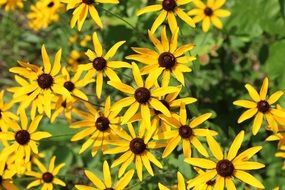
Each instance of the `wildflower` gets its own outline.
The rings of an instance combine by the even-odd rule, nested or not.
[[[52,190],[53,188],[53,184],[59,185],[62,186],[66,186],[66,185],[63,181],[56,177],[56,176],[65,164],[63,163],[55,167],[55,161],[56,157],[54,156],[53,156],[49,164],[49,167],[47,168],[38,160],[35,161],[35,165],[36,164],[40,171],[41,172],[32,171],[28,171],[27,170],[26,175],[35,177],[37,179],[35,180],[29,184],[28,183],[27,189],[29,189],[33,187],[38,186],[42,184],[42,189],[48,189]]]
[[[236,189],[233,179],[234,177],[250,185],[255,187],[264,189],[264,187],[260,181],[259,181],[253,176],[245,171],[259,169],[265,167],[264,165],[258,162],[248,161],[252,156],[262,149],[262,147],[258,146],[250,148],[237,155],[238,151],[240,148],[244,138],[244,131],[241,131],[236,137],[233,142],[230,148],[226,157],[224,157],[221,147],[218,143],[212,136],[208,135],[207,140],[209,147],[215,159],[215,161],[209,159],[199,158],[186,158],[184,161],[194,166],[205,169],[207,170],[201,174],[187,182],[188,184],[188,188],[191,188],[195,186],[200,186],[210,181],[215,181],[214,189],[224,189],[224,185],[228,189]]]
[[[219,18],[220,17],[226,17],[230,16],[231,13],[227,10],[223,9],[220,8],[225,4],[226,0],[208,0],[206,5],[200,0],[194,0],[193,2],[197,8],[190,10],[187,14],[191,16],[194,16],[193,20],[195,23],[202,22],[202,28],[203,32],[207,32],[209,29],[212,22],[213,24],[213,25],[219,29],[222,29],[223,25],[223,24]]]
[[[179,172],[177,172],[177,176],[178,186],[177,184],[178,188],[176,189],[181,190],[186,190],[185,180],[184,179],[183,175]],[[170,189],[160,183],[157,185],[159,186],[159,190],[170,190]]]
[[[233,104],[239,106],[247,108],[248,110],[243,113],[238,119],[238,123],[240,123],[255,116],[253,123],[252,130],[253,135],[256,135],[259,130],[261,126],[263,121],[263,119],[264,115],[269,125],[270,129],[276,132],[278,131],[278,124],[276,121],[276,117],[279,117],[284,118],[285,116],[285,111],[280,109],[273,108],[273,104],[277,102],[283,94],[283,92],[282,91],[278,91],[273,94],[268,98],[267,99],[268,83],[268,78],[264,78],[262,86],[259,94],[250,84],[246,84],[245,87],[248,91],[249,94],[253,101],[245,100],[238,100],[233,102]]]
[[[0,3],[0,7],[3,6],[5,6],[5,11],[12,11],[16,9],[17,8],[23,8],[24,4],[23,5],[23,0],[1,0]]]
[[[93,77],[96,73],[96,91],[97,97],[101,98],[103,83],[103,78],[105,73],[110,80],[115,80],[120,81],[119,77],[117,75],[114,71],[113,69],[115,68],[119,68],[130,67],[130,64],[122,61],[112,61],[111,59],[113,58],[117,51],[119,47],[125,43],[125,41],[122,41],[118,42],[112,46],[108,52],[104,55],[103,54],[103,49],[101,44],[96,33],[95,31],[93,34],[93,43],[95,51],[93,51],[89,49],[86,53],[86,54],[91,62],[87,64],[81,65],[79,66],[79,70],[88,71],[87,75],[87,79]]]
[[[97,25],[101,28],[103,28],[103,25],[97,10],[96,11],[95,5],[97,6],[98,3],[104,3],[118,4],[119,2],[119,0],[62,0],[60,1],[67,4],[67,10],[73,9],[75,8],[74,13],[73,11],[73,16],[70,24],[73,29],[77,22],[78,30],[80,31],[89,12],[92,18]]]
[[[178,27],[177,25],[176,16],[177,16],[190,26],[195,28],[195,24],[191,17],[188,16],[181,7],[181,6],[186,5],[192,1],[193,0],[183,0],[185,1],[179,0],[161,0],[159,5],[158,4],[147,6],[141,9],[137,12],[137,16],[150,12],[154,12],[159,11],[160,13],[159,15],[154,22],[151,28],[151,33],[154,33],[161,24],[167,19],[170,28],[173,33],[175,32]]]
[[[187,56],[183,54],[188,51],[192,49],[195,45],[188,44],[178,47],[178,28],[174,33],[170,41],[169,41],[166,33],[166,29],[164,26],[161,32],[161,42],[150,32],[148,32],[149,38],[154,45],[157,50],[156,51],[146,48],[138,48],[136,47],[132,48],[137,54],[130,55],[125,58],[135,60],[147,65],[141,69],[142,74],[149,74],[153,84],[162,73],[162,86],[168,86],[170,78],[170,74],[173,74],[176,79],[184,86],[184,78],[183,73],[193,71],[186,65],[196,59],[194,56]]]
[[[17,186],[14,184],[13,183],[12,178],[15,173],[16,172],[10,172],[5,169],[6,163],[5,161],[1,160],[1,157],[0,159],[0,189],[2,190],[3,187],[8,190],[19,190]]]
[[[112,180],[111,174],[108,162],[106,161],[104,161],[103,168],[104,181],[102,181],[94,174],[91,171],[87,170],[84,171],[85,174],[92,183],[99,189],[110,189],[123,190],[130,182],[133,176],[134,172],[134,170],[131,170],[127,172],[124,176],[117,180],[116,185],[113,185]],[[95,189],[95,188],[89,186],[81,185],[75,185],[75,188],[79,189],[77,190]]]

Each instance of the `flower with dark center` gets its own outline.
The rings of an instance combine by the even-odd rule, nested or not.
[[[51,2],[46,6],[50,8],[54,6],[54,2]]]
[[[142,154],[146,149],[146,144],[145,144],[143,139],[139,138],[134,138],[130,143],[130,147],[131,151],[135,154]]]
[[[148,89],[144,87],[139,87],[141,88],[136,89],[134,96],[135,96],[136,101],[142,104],[143,104],[147,103],[150,98],[151,98],[151,94],[149,90]]]
[[[160,100],[161,103],[169,110],[170,110],[170,106],[168,102],[165,100]],[[162,113],[158,110],[156,110],[154,109],[156,115],[160,114]]]
[[[69,81],[68,81],[64,83],[64,87],[70,92],[72,92],[74,90],[75,86],[73,82]]]
[[[171,53],[167,52],[165,52],[161,54],[160,55],[158,59],[158,62],[160,66],[161,67],[165,67],[166,69],[170,69],[176,64],[176,60],[175,56]]]
[[[94,0],[82,0],[82,3],[84,3],[88,5],[90,5],[94,3]]]
[[[209,16],[209,17],[213,15],[213,11],[210,7],[206,7],[204,10],[204,14],[207,16]]]
[[[214,186],[216,182],[215,180],[210,180],[205,183],[210,186]]]
[[[45,183],[51,183],[53,180],[54,176],[49,172],[45,172],[44,174],[43,172],[42,178]]]
[[[30,140],[30,133],[28,131],[24,130],[21,130],[17,132],[15,136],[15,140],[21,145],[26,145]]]
[[[268,110],[269,112],[270,107],[269,103],[267,101],[263,100],[257,103],[257,107],[259,112],[266,113]]]
[[[111,127],[109,126],[110,122],[109,119],[103,116],[101,116],[98,118],[97,119],[95,123],[96,128],[100,131],[105,131]]]
[[[49,74],[44,73],[40,75],[37,80],[38,84],[42,89],[46,89],[50,88],[53,84],[54,81],[52,76]]]
[[[173,11],[177,5],[175,0],[163,0],[162,5],[163,9],[167,11]]]
[[[98,57],[94,59],[93,62],[93,66],[97,71],[101,71],[106,67],[107,63],[107,61],[102,57]]]
[[[232,176],[235,169],[234,166],[231,161],[230,161],[226,159],[222,160],[221,160],[217,163],[216,168],[216,170],[219,175],[223,177],[227,177]]]
[[[179,134],[181,137],[186,139],[191,137],[193,132],[191,128],[189,126],[185,125],[184,125],[180,127],[179,130]]]

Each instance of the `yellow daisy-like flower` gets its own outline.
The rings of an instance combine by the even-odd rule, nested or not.
[[[177,174],[178,188],[176,189],[181,190],[186,190],[185,180],[184,179],[183,175],[179,172],[177,172]],[[165,186],[160,183],[158,184],[159,190],[171,190],[172,188],[171,189]]]
[[[230,148],[226,157],[224,157],[223,151],[218,143],[212,136],[208,135],[207,140],[210,150],[212,154],[216,160],[214,161],[208,159],[200,158],[186,158],[185,161],[190,164],[197,167],[202,168],[208,170],[187,182],[188,183],[188,188],[191,188],[195,186],[200,186],[210,181],[215,181],[214,189],[221,190],[225,187],[230,190],[236,189],[235,185],[233,181],[234,177],[250,185],[255,187],[264,189],[264,185],[253,176],[245,171],[259,169],[265,167],[265,165],[258,162],[248,161],[252,156],[262,149],[262,147],[258,146],[250,148],[244,151],[238,155],[237,154],[242,144],[244,137],[244,131],[241,131],[236,137],[233,142]]]
[[[51,113],[51,105],[52,99],[55,94],[60,94],[66,97],[70,97],[70,92],[63,86],[59,84],[61,80],[61,76],[59,74],[61,67],[61,62],[60,64],[61,56],[61,49],[56,53],[53,67],[51,67],[50,59],[49,58],[44,45],[43,44],[42,49],[42,56],[44,67],[39,67],[35,65],[22,62],[19,62],[22,67],[15,67],[10,69],[9,71],[17,74],[22,76],[26,78],[26,80],[18,76],[15,76],[16,81],[22,86],[18,87],[14,87],[9,89],[8,90],[14,93],[13,97],[15,102],[22,102],[21,107],[20,105],[19,110],[25,109],[34,101],[38,101],[40,106],[38,110],[43,110],[50,119]]]
[[[119,2],[119,0],[62,0],[60,1],[67,4],[67,10],[73,9],[75,8],[74,13],[73,11],[73,16],[70,24],[73,29],[77,22],[78,30],[80,31],[89,12],[92,18],[97,25],[101,28],[103,28],[103,25],[97,10],[96,11],[95,5],[97,5],[99,3],[104,3],[118,4]]]
[[[54,155],[51,160],[48,168],[47,168],[38,160],[35,161],[35,163],[39,169],[40,171],[41,172],[30,171],[26,172],[26,175],[35,177],[37,179],[35,180],[29,184],[28,183],[27,189],[29,189],[33,187],[38,186],[42,184],[42,186],[41,190],[52,190],[53,188],[53,184],[54,184],[62,186],[66,186],[66,185],[63,181],[56,177],[62,167],[64,167],[65,163],[62,163],[55,167],[55,161],[56,157]]]
[[[171,117],[169,110],[163,103],[159,101],[159,97],[165,95],[165,94],[174,92],[178,90],[176,87],[165,87],[155,88],[152,81],[149,76],[144,83],[139,69],[137,65],[133,62],[132,67],[133,76],[136,83],[136,89],[128,85],[118,81],[108,81],[108,84],[121,91],[125,93],[129,94],[129,97],[124,98],[112,105],[112,110],[120,110],[124,107],[130,106],[122,118],[122,123],[124,124],[128,122],[138,111],[140,106],[141,116],[144,122],[146,122],[146,126],[150,126],[151,114],[150,110],[153,109],[157,110],[169,117]]]
[[[104,189],[113,190],[111,189],[118,190],[122,190],[126,188],[126,187],[130,182],[131,181],[134,174],[134,170],[131,170],[127,172],[124,176],[117,180],[117,181],[116,185],[113,185],[111,174],[108,162],[104,160],[103,169],[104,181],[102,181],[94,174],[91,171],[87,170],[84,171],[85,174],[91,181],[95,186],[96,188],[90,187],[92,186],[80,185],[75,185],[75,188],[77,188],[77,190],[87,190]]]
[[[29,27],[36,31],[47,28],[50,24],[55,22],[58,21],[59,17],[59,12],[62,7],[60,0],[38,0],[36,4],[31,6],[31,9],[27,16],[29,20]]]
[[[148,32],[149,38],[154,45],[157,50],[156,51],[146,48],[132,48],[137,54],[130,55],[125,58],[135,60],[147,65],[142,68],[142,74],[149,74],[153,84],[162,73],[162,86],[168,86],[171,72],[179,82],[184,85],[184,79],[183,72],[189,72],[193,71],[186,65],[196,59],[194,56],[187,56],[184,54],[195,46],[192,44],[188,44],[178,47],[178,28],[174,33],[170,41],[169,41],[166,33],[166,29],[164,26],[161,32],[161,42],[150,32]]]
[[[0,132],[0,139],[4,140],[13,141],[11,145],[3,149],[2,156],[7,157],[13,153],[17,154],[16,155],[17,161],[20,161],[21,159],[25,159],[25,163],[29,162],[31,153],[38,154],[38,148],[37,141],[42,140],[40,139],[51,137],[51,134],[47,132],[37,131],[38,126],[42,118],[42,114],[34,118],[28,128],[28,119],[25,113],[26,112],[21,112],[20,117],[21,122],[21,126],[19,126],[16,122],[15,125],[10,126],[13,131],[13,132],[9,131],[5,132]]]
[[[93,34],[93,43],[95,51],[93,51],[89,49],[86,53],[86,54],[91,62],[87,64],[81,65],[79,66],[78,70],[86,70],[88,71],[87,78],[92,78],[96,73],[96,91],[97,97],[101,97],[103,85],[103,78],[105,73],[109,79],[112,80],[120,81],[119,77],[117,75],[114,71],[113,69],[116,68],[129,68],[130,64],[126,62],[120,61],[112,61],[111,59],[113,58],[117,51],[119,47],[125,43],[125,41],[122,41],[118,42],[112,46],[108,52],[104,55],[103,54],[103,49],[101,44],[95,31]]]
[[[175,117],[169,118],[165,118],[165,121],[171,126],[175,128],[175,130],[166,131],[158,134],[153,138],[160,139],[169,139],[162,156],[164,158],[170,155],[172,151],[176,148],[182,140],[182,144],[184,157],[191,157],[192,153],[191,149],[191,145],[193,145],[198,151],[198,152],[207,157],[208,157],[208,153],[199,140],[198,137],[206,136],[207,134],[216,135],[218,134],[214,131],[206,129],[197,129],[197,127],[211,117],[212,113],[207,113],[200,116],[192,120],[188,126],[187,123],[187,115],[185,106],[182,102],[180,110],[179,120],[178,121]]]
[[[13,102],[11,100],[9,103],[5,103],[4,100],[4,90],[3,90],[1,91],[0,92],[0,130],[5,131],[7,131],[12,122],[15,122],[15,120],[18,120],[18,116],[8,110],[13,106]]]
[[[225,4],[226,0],[208,0],[206,5],[200,0],[194,0],[193,2],[196,6],[198,8],[193,9],[188,12],[188,15],[193,16],[195,17],[193,19],[195,23],[202,22],[202,28],[203,32],[207,32],[210,28],[211,23],[213,23],[213,25],[219,29],[222,29],[223,25],[223,24],[219,18],[220,17],[226,17],[230,16],[231,12],[224,9],[221,9],[221,7]]]
[[[6,162],[2,160],[1,159],[0,157],[0,189],[2,190],[3,186],[5,188],[3,189],[12,190],[19,190],[17,186],[13,184],[12,177],[15,173],[16,172],[11,173],[6,170],[5,169]]]
[[[77,71],[79,65],[84,64],[86,64],[88,62],[88,58],[85,54],[84,52],[80,52],[75,50],[72,50],[70,54],[67,62],[68,64],[68,70],[71,70],[75,72]]]
[[[161,24],[167,19],[170,28],[172,32],[175,32],[178,27],[176,19],[176,15],[177,16],[190,26],[195,28],[195,24],[191,17],[188,16],[181,7],[181,6],[186,5],[192,1],[193,0],[159,0],[159,4],[158,4],[147,6],[141,9],[137,12],[137,16],[150,12],[154,12],[159,11],[160,13],[159,15],[154,22],[151,28],[151,33],[154,33]]]
[[[111,103],[110,97],[107,97],[105,104],[104,112],[100,112],[96,110],[93,106],[88,103],[84,102],[86,109],[87,107],[88,112],[84,112],[78,113],[83,119],[82,121],[78,121],[71,124],[70,128],[84,128],[83,130],[74,135],[71,139],[71,141],[78,141],[88,136],[88,139],[82,146],[79,153],[83,152],[92,145],[92,156],[95,156],[98,150],[102,149],[103,150],[107,148],[107,141],[114,138],[116,136],[114,131],[119,130],[119,117],[117,117],[119,111],[110,111]]]
[[[150,142],[150,140],[153,136],[154,130],[149,130],[145,135],[145,132],[141,130],[137,136],[136,133],[131,123],[128,123],[128,128],[129,134],[123,130],[118,130],[114,132],[122,139],[116,140],[112,140],[107,143],[117,146],[114,148],[109,148],[102,153],[107,154],[113,154],[124,153],[120,157],[113,162],[111,166],[112,168],[117,166],[121,164],[118,175],[120,178],[125,172],[125,171],[130,164],[134,162],[135,166],[139,180],[142,181],[143,175],[143,165],[150,175],[154,176],[153,169],[151,165],[151,162],[158,167],[162,168],[161,163],[157,159],[149,150],[164,147],[165,145],[164,143]],[[140,126],[140,128],[146,128],[141,126]]]
[[[23,8],[24,4],[23,5],[23,0],[0,0],[0,7],[3,6],[5,6],[5,11],[9,11],[14,10],[17,8]]]
[[[248,110],[243,113],[238,119],[238,123],[240,123],[255,116],[253,123],[252,130],[253,135],[257,134],[261,126],[263,121],[263,120],[264,115],[269,125],[269,129],[274,131],[275,132],[279,131],[278,130],[278,124],[276,121],[276,117],[278,117],[285,118],[285,111],[281,109],[277,109],[273,107],[273,104],[277,102],[283,94],[283,92],[282,91],[278,91],[273,94],[268,98],[267,99],[268,83],[268,78],[263,79],[263,83],[259,93],[249,84],[246,84],[245,87],[248,91],[249,94],[253,101],[245,100],[238,100],[233,102],[233,104],[239,106],[247,108]]]

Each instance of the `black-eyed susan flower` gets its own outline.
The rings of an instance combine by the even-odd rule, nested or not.
[[[193,158],[186,158],[184,161],[192,165],[206,170],[204,173],[200,174],[196,177],[188,182],[188,188],[191,188],[195,186],[199,186],[204,184],[210,181],[215,181],[214,189],[224,189],[225,186],[228,190],[236,189],[233,179],[236,178],[254,187],[264,189],[263,184],[257,179],[246,171],[259,169],[265,167],[265,165],[258,162],[248,161],[248,160],[263,148],[260,146],[253,147],[246,150],[239,154],[237,154],[242,144],[244,137],[244,131],[241,131],[236,137],[233,142],[230,148],[226,157],[225,157],[221,148],[217,141],[213,137],[209,135],[207,137],[207,141],[211,152],[215,159]]]
[[[9,131],[5,132],[0,132],[0,139],[6,140],[8,141],[12,141],[12,143],[8,146],[3,149],[2,155],[3,157],[7,157],[13,153],[17,154],[16,155],[17,160],[15,161],[21,161],[21,159],[25,159],[25,163],[29,162],[31,153],[38,154],[38,146],[37,142],[43,138],[47,138],[51,136],[51,134],[47,132],[37,131],[38,126],[42,118],[42,114],[35,117],[31,122],[29,126],[28,125],[28,119],[25,113],[26,112],[21,112],[20,117],[21,122],[21,126],[19,126],[16,122],[15,125],[10,126],[13,132]]]
[[[179,172],[177,172],[177,176],[178,186],[177,184],[178,188],[176,189],[181,190],[186,190],[185,180],[184,179],[183,175]],[[159,190],[169,190],[171,189],[165,186],[160,183],[158,184]]]
[[[70,25],[72,29],[77,23],[78,30],[80,31],[87,17],[87,16],[89,12],[91,16],[95,23],[101,28],[103,28],[103,25],[97,10],[96,10],[95,6],[97,6],[99,2],[100,3],[106,4],[104,3],[118,4],[119,2],[119,0],[62,0],[60,1],[67,4],[67,10],[74,9],[73,14]]]
[[[185,106],[182,102],[180,109],[180,113],[178,118],[173,117],[169,118],[165,118],[165,120],[168,124],[174,128],[174,130],[166,131],[158,134],[153,138],[160,139],[168,139],[168,142],[162,155],[163,159],[164,158],[170,155],[175,148],[180,144],[178,143],[182,143],[183,153],[184,157],[191,157],[192,154],[191,145],[195,147],[198,151],[200,153],[204,156],[208,157],[208,154],[206,150],[199,140],[198,137],[202,137],[207,135],[208,134],[213,135],[217,135],[218,134],[214,131],[207,129],[203,129],[197,128],[197,127],[211,117],[212,113],[207,113],[195,118],[187,125],[187,115]]]
[[[52,99],[55,94],[60,94],[66,97],[70,97],[70,92],[63,86],[59,84],[62,77],[59,74],[61,67],[61,62],[60,64],[61,56],[61,49],[56,53],[53,66],[52,68],[49,57],[47,53],[44,44],[41,50],[44,67],[39,67],[35,65],[23,62],[18,62],[22,67],[14,67],[9,70],[11,72],[20,75],[26,79],[26,80],[20,77],[15,77],[16,81],[22,86],[18,87],[13,87],[8,90],[14,93],[13,97],[17,103],[17,101],[22,103],[19,108],[20,111],[26,108],[34,101],[38,101],[41,106],[39,109],[43,110],[50,119],[51,113],[51,105]]]
[[[162,86],[168,86],[170,78],[171,73],[180,83],[184,85],[184,78],[183,73],[192,71],[187,64],[191,63],[192,61],[196,59],[194,56],[187,56],[184,54],[195,46],[192,44],[186,44],[178,47],[178,29],[174,32],[172,37],[169,42],[166,32],[166,28],[164,26],[161,32],[161,42],[150,32],[148,32],[149,38],[154,45],[157,50],[153,50],[146,48],[132,48],[137,54],[130,55],[125,58],[135,60],[147,65],[141,69],[142,74],[149,74],[153,84],[162,73]]]
[[[78,114],[83,120],[72,123],[70,127],[73,128],[83,128],[83,130],[74,135],[71,139],[71,141],[77,141],[87,137],[89,138],[86,141],[82,146],[79,153],[83,152],[91,146],[92,146],[92,156],[95,156],[98,150],[103,150],[107,148],[107,141],[114,138],[116,135],[114,131],[118,130],[118,126],[120,121],[118,115],[119,111],[110,111],[111,104],[111,100],[108,96],[105,103],[105,107],[103,112],[96,110],[93,106],[88,103],[84,102],[86,109],[87,107],[88,112],[78,112]]]
[[[101,44],[95,31],[93,34],[93,43],[95,52],[89,49],[86,53],[90,61],[90,63],[82,65],[79,66],[78,70],[81,70],[88,71],[87,76],[87,78],[91,78],[95,76],[96,74],[96,93],[99,98],[101,97],[103,84],[103,80],[104,74],[111,80],[121,81],[117,75],[114,71],[113,69],[116,68],[129,68],[130,64],[126,62],[120,61],[113,61],[111,60],[115,55],[119,47],[123,45],[126,41],[120,41],[115,44],[109,49],[105,55],[103,53],[103,49]]]
[[[240,106],[249,109],[243,113],[238,119],[238,123],[240,123],[255,116],[253,123],[252,130],[253,135],[257,134],[262,124],[264,115],[269,125],[268,128],[276,132],[278,131],[278,124],[276,121],[276,117],[278,117],[285,118],[285,112],[284,110],[275,108],[273,104],[277,102],[283,94],[283,92],[282,91],[278,91],[274,93],[268,98],[267,99],[268,83],[268,78],[263,79],[263,83],[259,93],[254,89],[254,87],[249,84],[246,84],[245,87],[248,91],[249,94],[253,101],[247,100],[238,100],[233,102],[234,105]]]
[[[11,124],[11,122],[15,122],[15,120],[18,120],[18,116],[8,110],[13,106],[13,102],[11,101],[7,103],[4,102],[4,90],[3,90],[1,91],[0,92],[0,129],[3,131],[7,131],[9,127]]]
[[[115,140],[111,140],[107,143],[117,147],[107,149],[102,153],[107,154],[113,154],[124,153],[120,157],[113,162],[111,166],[112,168],[121,165],[117,176],[121,177],[125,172],[125,171],[131,163],[134,163],[137,173],[139,180],[142,181],[143,175],[143,165],[150,175],[154,177],[153,167],[152,169],[151,163],[162,169],[161,163],[157,159],[150,151],[150,149],[155,149],[160,148],[165,146],[165,144],[156,142],[150,141],[153,135],[154,130],[150,130],[146,133],[142,131],[137,135],[131,123],[127,123],[129,134],[123,130],[118,130],[114,132],[122,139]],[[140,128],[146,128],[141,126],[140,126]]]
[[[12,172],[8,172],[5,168],[6,164],[6,162],[2,160],[1,159],[0,157],[0,189],[2,190],[3,188],[9,190],[19,190],[19,188],[14,184],[13,183],[12,178],[15,173],[16,172],[10,173]]]
[[[96,189],[113,190],[111,189],[117,190],[121,190],[125,189],[132,179],[132,178],[134,174],[134,170],[131,170],[127,172],[124,176],[117,180],[117,181],[114,185],[112,179],[109,165],[107,161],[104,161],[103,168],[104,181],[101,181],[99,177],[98,177],[90,171],[88,170],[83,171],[88,178],[94,184],[96,188],[90,186],[82,185],[75,185],[75,188],[78,190],[86,190]]]
[[[159,15],[154,22],[151,28],[151,32],[154,33],[161,24],[167,19],[170,28],[172,32],[175,32],[178,27],[176,19],[176,15],[177,16],[190,26],[195,28],[195,24],[191,17],[185,13],[183,8],[181,8],[181,7],[186,5],[192,1],[193,0],[158,0],[159,4],[151,5],[145,7],[141,9],[137,12],[137,16],[150,12],[160,12]]]
[[[18,8],[23,8],[24,4],[23,5],[23,0],[0,0],[0,7],[4,6],[5,7],[5,11],[10,11],[14,10]]]
[[[194,18],[193,19],[195,23],[202,22],[202,31],[207,32],[210,28],[211,23],[213,23],[213,25],[219,29],[222,29],[223,25],[219,17],[227,17],[231,15],[230,11],[223,9],[220,8],[225,4],[226,0],[208,0],[206,5],[205,3],[204,3],[200,0],[194,0],[193,2],[196,6],[198,8],[195,8],[189,11],[187,15],[194,16]]]
[[[28,184],[27,189],[29,189],[36,186],[42,185],[42,190],[53,190],[53,185],[56,184],[54,185],[66,186],[66,185],[63,181],[56,177],[56,176],[65,164],[63,163],[62,163],[57,166],[55,166],[55,161],[56,157],[54,156],[53,156],[50,161],[48,169],[47,167],[46,167],[38,160],[35,161],[36,166],[38,167],[40,171],[38,172],[34,171],[30,171],[26,172],[26,175],[35,177],[37,179]]]
[[[113,104],[112,110],[120,110],[124,107],[130,106],[122,118],[122,123],[126,123],[137,113],[140,107],[141,114],[142,112],[141,117],[146,124],[146,126],[150,126],[151,115],[150,114],[150,110],[153,109],[157,110],[169,117],[171,116],[169,110],[163,103],[159,101],[159,97],[165,95],[165,94],[174,92],[178,90],[176,87],[158,87],[160,88],[155,87],[150,77],[147,78],[146,81],[143,81],[140,71],[136,63],[132,63],[132,71],[134,79],[136,83],[136,88],[132,87],[119,81],[112,80],[107,82],[108,84],[121,91],[129,95],[129,97],[124,98],[120,100]]]

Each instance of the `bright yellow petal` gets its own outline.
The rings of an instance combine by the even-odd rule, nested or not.
[[[207,141],[210,149],[212,153],[215,157],[218,160],[222,160],[223,158],[223,153],[221,148],[217,141],[211,136],[209,135],[207,135]]]
[[[259,188],[264,189],[264,187],[262,183],[253,176],[250,174],[246,172],[238,170],[236,170],[234,174],[235,177],[248,184],[255,187]]]
[[[239,117],[238,122],[239,123],[241,123],[246,120],[249,119],[255,115],[258,111],[258,109],[256,108],[252,108],[246,111]]]
[[[244,138],[244,131],[241,131],[235,138],[230,147],[227,157],[227,159],[231,161],[232,159],[236,157],[237,153],[241,146]]]
[[[255,89],[254,88],[254,87],[249,84],[246,84],[245,87],[247,89],[250,96],[255,102],[259,102],[261,100],[259,95]]]

